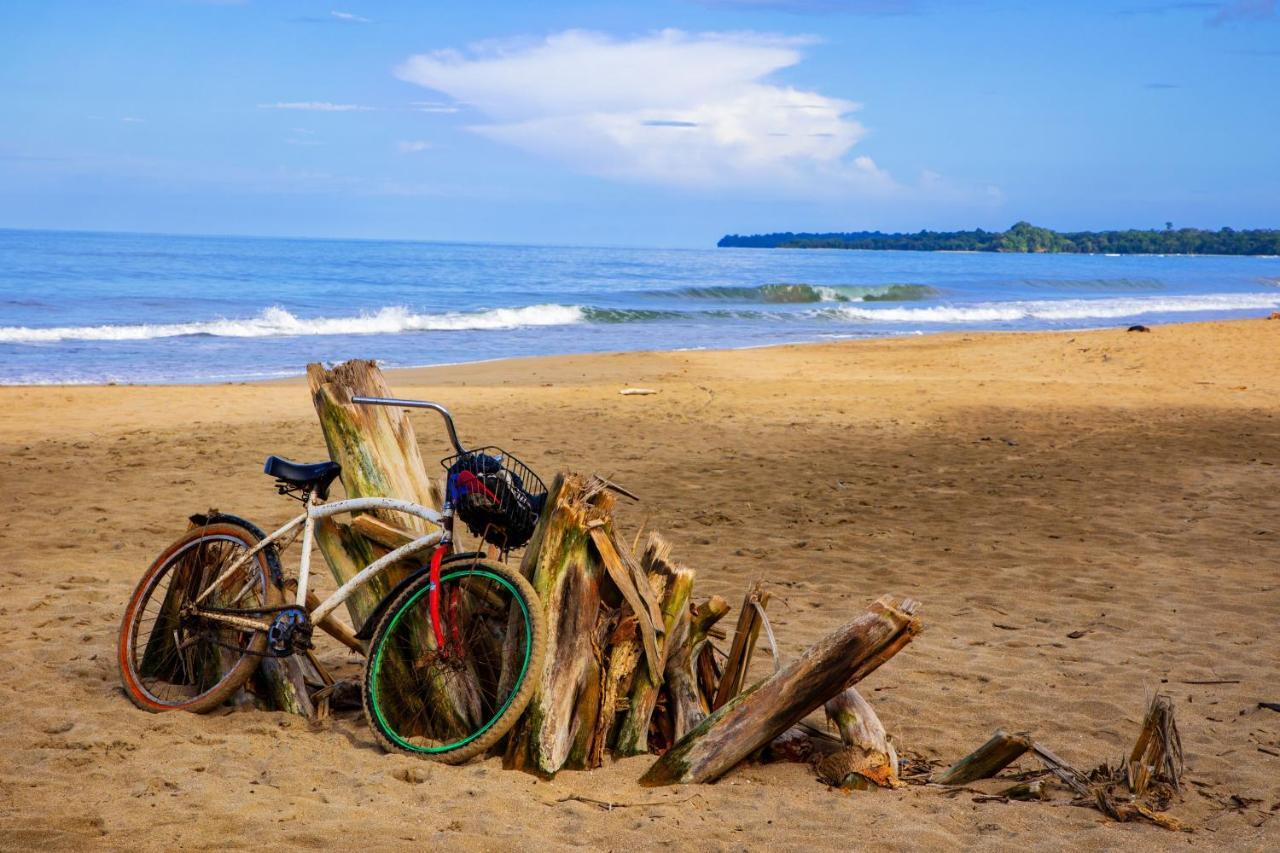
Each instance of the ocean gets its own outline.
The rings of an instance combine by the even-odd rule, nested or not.
[[[0,384],[224,382],[299,375],[308,362],[374,357],[388,367],[433,365],[532,355],[656,349],[723,348],[966,330],[1078,329],[1263,316],[1280,309],[1280,260],[1274,257],[1034,255],[815,250],[613,248],[393,241],[293,239],[0,230]]]

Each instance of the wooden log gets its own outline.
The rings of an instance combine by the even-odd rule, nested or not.
[[[1171,786],[1175,791],[1179,790],[1184,766],[1181,740],[1174,717],[1174,706],[1170,696],[1158,694],[1152,698],[1148,707],[1140,734],[1126,764],[1126,778],[1130,791],[1139,797],[1145,793],[1152,782],[1160,782]]]
[[[973,752],[957,761],[933,782],[944,785],[962,785],[980,779],[992,777],[1032,748],[1033,741],[1025,734],[1010,734],[1002,730],[997,730],[992,737]]]
[[[397,525],[389,523],[371,514],[362,513],[353,517],[350,523],[353,528],[362,535],[384,549],[390,551],[409,543],[419,536]]]
[[[647,753],[649,749],[649,728],[662,684],[661,680],[652,678],[646,668],[636,673],[629,699],[629,708],[619,729],[614,751],[616,756],[627,756]],[[687,569],[671,567],[666,552],[660,547],[647,552],[651,559],[652,570],[670,572],[662,607],[664,639],[661,651],[663,658],[659,671],[665,670],[665,657],[668,651],[667,642],[686,613],[695,573]]]
[[[537,685],[531,702],[508,741],[505,765],[550,777],[564,767],[585,767],[591,752],[590,743],[577,737],[580,731],[594,731],[600,709],[602,632],[600,582],[607,575],[591,542],[588,522],[609,519],[614,498],[605,490],[590,490],[587,480],[575,474],[560,474],[553,481],[539,525],[525,554],[522,571],[529,577],[545,610],[548,635],[547,651],[542,671],[531,675]]]
[[[382,553],[377,544],[356,532],[351,525],[328,518],[317,520],[315,531],[315,542],[337,583],[341,585],[379,557]],[[393,568],[355,590],[345,603],[352,623],[358,631],[370,617],[381,600],[390,592],[391,586],[385,579],[386,575],[397,571]]]
[[[900,608],[886,597],[872,604],[869,609],[806,650],[799,658],[729,701],[679,741],[659,759],[639,781],[646,786],[714,781],[856,680],[860,672],[870,672],[869,662],[883,663],[886,648],[900,649],[923,628],[919,619],[912,615],[916,603],[906,600]]]
[[[767,606],[770,595],[761,582],[756,580],[745,596],[729,652],[711,709],[717,710],[741,692],[763,622],[759,612]]]
[[[358,639],[350,628],[337,619],[334,613],[330,613],[315,625],[351,650],[364,656],[366,649],[364,642]],[[309,611],[313,611],[322,602],[314,592],[309,590],[306,597],[306,605]]]
[[[825,712],[828,720],[838,731],[845,748],[823,758],[816,767],[819,777],[831,785],[844,788],[863,788],[865,783],[880,787],[891,788],[899,786],[897,753],[875,711],[854,687],[850,687],[825,703]]]
[[[728,602],[718,595],[708,600],[689,609],[688,616],[668,641],[674,646],[665,666],[665,682],[669,695],[674,728],[674,738],[678,740],[699,724],[711,711],[699,688],[696,664],[708,639],[709,631],[730,609]]]
[[[352,404],[351,397],[360,395],[378,397],[394,397],[374,361],[351,360],[326,370],[321,364],[308,364],[307,373],[311,394],[331,459],[342,466],[341,478],[347,497],[393,497],[439,508],[442,496],[421,456],[408,413],[393,407]],[[336,524],[320,524],[317,541],[339,586],[367,563],[372,550],[364,535],[349,527],[334,536]],[[359,629],[377,604],[406,573],[408,566],[392,566],[346,601],[353,625]],[[399,513],[373,513],[387,523],[418,536],[435,529],[427,520]],[[346,559],[339,553],[347,550]]]

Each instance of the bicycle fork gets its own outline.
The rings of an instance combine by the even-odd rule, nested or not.
[[[445,645],[446,639],[441,618],[440,595],[441,578],[440,570],[443,559],[452,549],[454,514],[452,503],[446,498],[441,513],[441,537],[439,545],[432,553],[429,571],[430,588],[428,595],[429,616],[431,621],[436,648],[442,654],[448,654]]]

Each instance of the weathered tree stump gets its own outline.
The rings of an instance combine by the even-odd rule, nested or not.
[[[548,643],[543,672],[530,674],[538,683],[529,706],[509,739],[506,766],[549,776],[566,767],[584,769],[591,753],[589,735],[596,729],[600,705],[601,660],[597,650],[603,647],[608,620],[602,618],[600,582],[607,574],[592,544],[588,526],[593,521],[608,522],[614,499],[606,491],[590,489],[587,480],[572,474],[560,474],[553,480],[541,518],[521,567],[538,594],[547,618]]]
[[[347,497],[393,497],[436,508],[441,505],[441,494],[421,456],[407,412],[394,407],[352,404],[352,396],[393,397],[376,362],[352,359],[327,370],[321,364],[308,364],[307,373],[311,394],[331,459],[342,466],[341,480]],[[339,586],[381,553],[380,547],[352,525],[329,518],[317,526],[317,543]],[[359,630],[377,605],[407,570],[408,566],[392,566],[345,601],[354,627]],[[435,529],[427,520],[401,513],[375,513],[381,521],[419,536]]]

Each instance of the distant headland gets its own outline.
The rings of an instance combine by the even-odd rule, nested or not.
[[[798,233],[786,232],[752,235],[727,235],[717,242],[717,247],[770,248],[798,248],[1036,253],[1137,254],[1280,255],[1280,229],[1234,230],[1226,227],[1216,231],[1188,228],[1174,229],[1170,222],[1164,230],[1134,230],[1061,233],[1022,221],[1002,233],[981,230],[945,232],[889,233],[870,231],[838,233]]]

